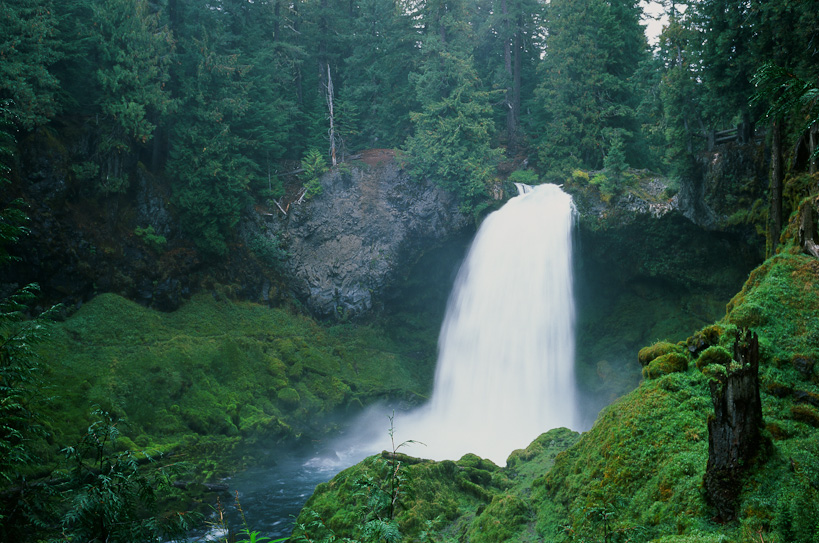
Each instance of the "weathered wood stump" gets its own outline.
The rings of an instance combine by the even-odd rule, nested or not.
[[[815,223],[815,207],[818,201],[814,200],[803,203],[799,210],[799,225],[798,232],[800,245],[805,252],[819,259],[819,245],[816,241],[817,237]]]
[[[763,441],[761,430],[763,426],[758,374],[759,362],[759,348],[757,335],[749,331],[738,332],[734,352],[734,362],[720,379],[709,384],[715,413],[708,419],[709,443],[709,453],[704,481],[707,502],[716,510],[716,521],[727,522],[736,519],[736,503],[743,484],[744,474],[755,460]]]

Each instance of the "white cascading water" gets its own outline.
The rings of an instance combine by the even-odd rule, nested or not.
[[[458,459],[469,451],[503,466],[512,450],[525,447],[541,433],[556,427],[577,425],[574,371],[574,311],[572,277],[572,229],[575,215],[571,197],[556,186],[547,184],[527,189],[485,219],[458,274],[449,302],[439,341],[439,355],[432,398],[426,406],[414,412],[395,416],[395,441],[413,440],[425,443],[401,450],[411,455],[435,459]]]

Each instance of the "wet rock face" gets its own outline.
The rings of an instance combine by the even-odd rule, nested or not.
[[[307,202],[291,206],[286,220],[277,219],[277,229],[289,255],[286,266],[289,282],[295,293],[315,315],[322,317],[335,316],[341,318],[355,317],[372,309],[388,286],[405,271],[425,251],[438,245],[471,225],[469,218],[458,211],[457,199],[434,185],[412,181],[394,160],[372,164],[354,163],[350,168],[327,173],[322,180],[323,192]]]

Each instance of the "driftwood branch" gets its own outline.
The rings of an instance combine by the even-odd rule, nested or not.
[[[293,203],[297,204],[301,204],[305,198],[306,192],[307,191],[306,187],[302,187],[300,190],[297,200]]]
[[[287,215],[287,211],[286,210],[282,208],[281,204],[276,200],[272,200],[276,205],[281,212],[285,215]]]

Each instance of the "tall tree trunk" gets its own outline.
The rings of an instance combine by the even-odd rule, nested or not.
[[[769,239],[769,249],[768,256],[775,255],[782,227],[782,221],[783,174],[782,151],[781,121],[774,120],[772,126],[772,140],[770,178],[770,194]]]
[[[813,153],[815,153],[819,144],[819,123],[813,123],[809,130],[809,150],[810,154],[809,163],[809,172],[811,175],[817,173],[819,170],[819,157]]]
[[[274,2],[273,13],[273,43],[280,41],[280,20],[281,4],[281,0],[277,0]]]
[[[523,26],[522,15],[519,14],[517,18],[516,30],[513,42],[513,87],[511,108],[511,112],[514,119],[514,138],[515,148],[519,147],[520,143],[520,136],[521,132],[520,127],[521,95],[522,67],[522,51],[523,47],[522,38]]]

